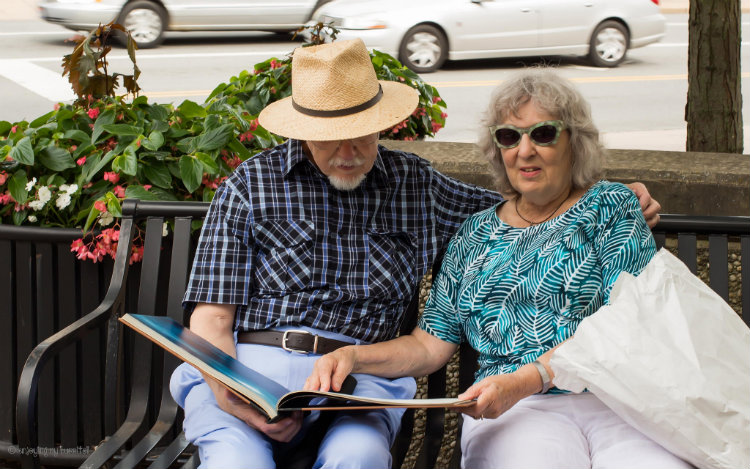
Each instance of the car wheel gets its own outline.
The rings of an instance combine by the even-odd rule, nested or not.
[[[163,42],[167,16],[165,11],[158,3],[142,0],[127,3],[118,17],[117,22],[130,32],[138,47],[143,49],[156,47]],[[124,43],[126,38],[119,34],[118,39]]]
[[[415,72],[420,73],[427,73],[432,72],[440,68],[447,58],[448,49],[446,36],[437,28],[429,25],[419,25],[409,30],[404,37],[399,49],[399,59],[402,63]]]
[[[609,20],[599,24],[592,35],[590,46],[589,59],[595,66],[602,67],[614,67],[620,64],[625,58],[629,43],[629,34],[626,28],[620,22]]]

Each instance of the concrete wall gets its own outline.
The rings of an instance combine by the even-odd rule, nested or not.
[[[661,204],[663,213],[699,215],[741,215],[750,216],[750,155],[712,153],[627,150],[608,150],[605,178],[626,183],[636,181],[644,182],[652,194]],[[461,180],[494,189],[493,178],[488,164],[475,145],[469,143],[384,141],[384,145],[389,148],[413,152],[430,161],[440,171]]]

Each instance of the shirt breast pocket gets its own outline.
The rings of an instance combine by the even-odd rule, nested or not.
[[[412,233],[404,232],[392,232],[374,229],[369,229],[368,233],[369,253],[369,269],[367,277],[369,294],[374,297],[385,298],[391,298],[399,300],[410,298],[416,281],[416,241]]]
[[[256,245],[255,269],[254,276],[254,288],[260,293],[267,293],[276,294],[303,290],[309,287],[311,272],[314,225],[310,220],[264,220],[256,224],[254,231],[254,238]]]

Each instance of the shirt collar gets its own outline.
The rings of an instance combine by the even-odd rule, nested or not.
[[[307,162],[312,165],[304,151],[302,141],[293,139],[288,139],[286,144],[287,146],[283,162],[283,173],[285,177],[300,163]],[[385,150],[385,147],[378,146],[377,154],[373,168],[369,173],[383,181],[387,180],[387,172],[385,164],[381,155],[381,150]]]

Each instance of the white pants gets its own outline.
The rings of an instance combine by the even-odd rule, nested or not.
[[[634,469],[689,469],[691,465],[673,455],[620,418],[591,393],[555,395],[534,395],[522,400],[507,412],[496,419],[475,420],[464,415],[462,433],[462,468],[467,469],[598,469],[611,468]]]
[[[198,371],[190,365],[182,364],[173,373],[170,385],[172,395],[185,412],[184,429],[186,438],[198,447],[201,461],[201,468],[268,469],[276,467],[274,453],[294,453],[296,445],[303,439],[311,421],[317,417],[318,411],[305,418],[302,431],[289,443],[275,442],[219,408],[212,392]],[[320,445],[313,468],[374,469],[388,469],[391,464],[390,447],[399,429],[401,417],[406,409],[377,409],[379,410],[342,412],[335,417]],[[319,355],[305,355],[289,352],[277,347],[239,343],[237,347],[237,358],[244,364],[292,390],[301,389]],[[354,374],[358,382],[353,394],[393,398],[412,398],[416,390],[414,378],[403,378],[392,380],[366,375]],[[316,330],[321,335],[340,340],[347,340],[345,336]]]

